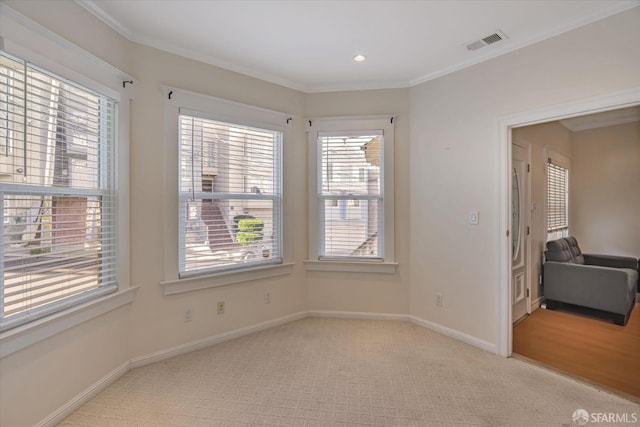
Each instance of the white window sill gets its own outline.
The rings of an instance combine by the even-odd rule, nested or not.
[[[262,279],[290,274],[293,269],[294,263],[283,263],[256,267],[239,271],[224,272],[174,280],[163,281],[161,284],[164,288],[164,294],[169,295],[216,287]]]
[[[304,262],[305,270],[310,271],[352,272],[392,274],[395,273],[398,265],[398,263],[392,262],[360,262],[354,261],[306,260]]]
[[[105,296],[68,309],[4,332],[0,336],[0,358],[7,356],[31,345],[118,308],[133,301],[138,287],[133,287]]]

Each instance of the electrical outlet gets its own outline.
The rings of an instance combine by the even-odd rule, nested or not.
[[[192,316],[193,314],[191,309],[187,309],[185,312],[184,317],[184,322],[191,322],[192,320]]]
[[[217,314],[220,315],[225,313],[225,302],[223,301],[217,303]]]
[[[271,293],[269,292],[265,292],[264,295],[264,302],[265,304],[269,304],[271,301]]]
[[[441,293],[436,293],[436,306],[441,307],[443,306],[443,294]]]

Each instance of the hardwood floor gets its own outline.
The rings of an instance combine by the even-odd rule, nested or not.
[[[601,320],[561,311],[538,309],[513,327],[513,352],[557,369],[605,386],[640,398],[640,304],[636,303],[626,326],[620,326]]]

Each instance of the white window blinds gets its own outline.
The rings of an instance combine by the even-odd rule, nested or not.
[[[179,199],[180,248],[179,253],[179,277],[281,262],[281,155],[283,134],[279,131],[257,128],[199,117],[197,113],[187,110],[180,110],[179,121],[179,150],[180,154]]]
[[[553,236],[550,238],[559,238],[567,235],[568,231],[568,169],[555,163],[549,157],[547,168],[547,232]]]
[[[0,217],[2,224],[0,247],[2,261],[0,274],[2,329],[6,329],[116,290],[116,231],[115,227],[114,142],[116,101],[70,82],[7,54],[0,53]]]
[[[382,179],[383,173],[382,158],[384,139],[381,132],[371,132],[364,134],[353,132],[326,133],[320,132],[318,136],[318,156],[320,160],[318,181],[320,230],[320,243],[319,254],[321,258],[356,258],[383,259],[383,186]]]

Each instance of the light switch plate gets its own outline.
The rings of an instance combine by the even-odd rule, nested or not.
[[[470,214],[469,218],[470,224],[474,225],[478,225],[479,223],[479,212],[477,211],[471,211]]]

